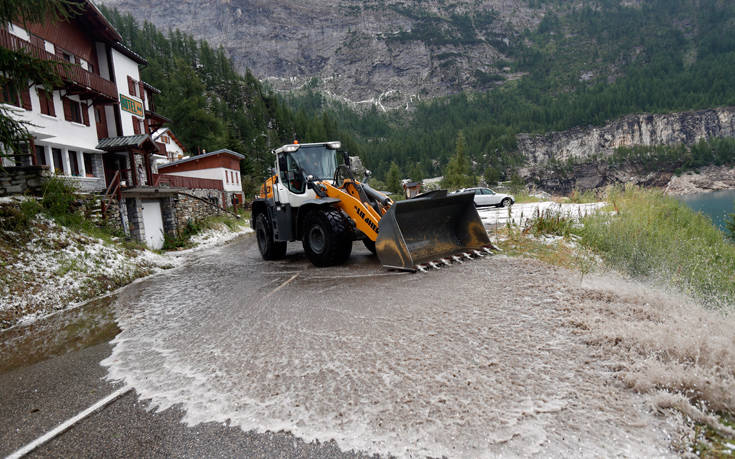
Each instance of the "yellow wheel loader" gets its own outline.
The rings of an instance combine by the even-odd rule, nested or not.
[[[315,265],[321,267],[344,263],[351,254],[353,241],[362,240],[367,248],[376,255],[385,268],[416,271],[486,254],[492,248],[486,231],[475,208],[472,192],[449,195],[443,190],[427,193],[408,200],[395,202],[382,193],[355,179],[351,171],[348,154],[340,150],[340,141],[319,143],[289,144],[272,151],[276,158],[273,174],[261,187],[260,193],[253,203],[251,224],[256,233],[258,247],[263,258],[269,261],[285,257],[287,242],[301,240],[308,259]]]

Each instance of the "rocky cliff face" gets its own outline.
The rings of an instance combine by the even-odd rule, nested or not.
[[[355,103],[375,103],[386,108],[402,106],[414,99],[445,95],[465,89],[486,89],[512,76],[504,60],[508,47],[521,30],[537,25],[545,11],[541,8],[531,9],[525,0],[311,0],[307,2],[295,0],[268,1],[264,0],[100,0],[101,3],[130,13],[140,21],[147,20],[164,29],[179,29],[227,50],[240,70],[250,69],[257,77],[269,81],[275,89],[291,90],[307,85]]]
[[[652,114],[630,115],[600,127],[576,128],[571,130],[536,136],[523,134],[518,136],[518,148],[530,165],[537,165],[552,160],[563,162],[573,159],[580,160],[596,156],[604,158],[611,155],[619,147],[667,145],[683,144],[689,146],[703,139],[722,137],[735,137],[735,107],[667,114]]]
[[[627,183],[649,187],[668,187],[670,193],[677,194],[698,191],[724,189],[734,185],[732,168],[705,168],[694,176],[684,179],[674,176],[675,163],[668,168],[652,171],[640,164],[611,165],[604,159],[610,156],[620,147],[675,145],[682,144],[690,146],[701,140],[722,137],[735,137],[735,106],[708,110],[667,114],[647,114],[627,116],[601,127],[577,128],[567,131],[535,136],[523,134],[518,136],[518,148],[527,161],[527,167],[520,171],[527,182],[547,191],[558,193],[568,193],[574,190],[588,190],[610,185]]]

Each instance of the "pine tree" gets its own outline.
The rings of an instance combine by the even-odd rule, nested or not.
[[[399,167],[395,162],[391,162],[390,168],[389,168],[385,178],[385,184],[389,191],[393,193],[402,193],[403,191],[401,180],[401,173]]]
[[[447,166],[444,177],[442,181],[442,187],[450,190],[454,190],[471,186],[474,184],[474,179],[471,175],[471,168],[469,160],[465,154],[465,138],[463,132],[461,131],[457,134],[455,150],[455,154],[450,160]]]

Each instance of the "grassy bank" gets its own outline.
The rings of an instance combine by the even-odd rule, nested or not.
[[[601,213],[584,218],[578,232],[582,245],[594,251],[611,267],[635,277],[650,278],[664,282],[701,301],[708,306],[719,308],[735,308],[735,247],[722,232],[716,229],[708,218],[695,212],[676,200],[657,191],[646,191],[635,188],[612,189],[606,198],[611,205],[613,213]]]

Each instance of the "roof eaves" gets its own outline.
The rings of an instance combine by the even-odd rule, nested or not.
[[[122,42],[118,41],[114,43],[113,42],[112,47],[124,55],[138,63],[138,64],[148,66],[148,61],[144,58],[129,48],[125,46]]]

